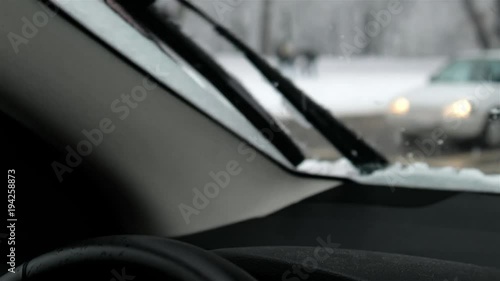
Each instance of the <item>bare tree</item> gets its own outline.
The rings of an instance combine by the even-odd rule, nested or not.
[[[494,13],[496,17],[495,26],[495,32],[497,39],[500,39],[500,0],[496,0],[495,2],[496,4],[494,8],[493,9]]]
[[[490,48],[492,44],[488,35],[488,32],[483,22],[480,14],[477,10],[474,4],[474,0],[463,0],[464,7],[467,14],[472,23],[476,33],[477,38],[481,48],[486,49]]]
[[[261,32],[261,52],[264,54],[268,54],[272,52],[271,49],[271,34],[271,14],[272,4],[271,0],[264,0],[262,4],[262,9]]]
[[[375,53],[377,48],[376,45],[377,42],[375,42],[377,38],[371,38],[371,40],[365,47],[360,50],[360,54],[364,55],[368,54]],[[363,14],[362,17],[362,25],[363,29],[367,27],[370,21],[374,20],[369,11],[369,9],[366,9]]]

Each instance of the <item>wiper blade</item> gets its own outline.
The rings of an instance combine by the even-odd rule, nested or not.
[[[244,54],[247,58],[274,87],[316,128],[319,132],[363,173],[370,173],[388,165],[388,160],[335,118],[332,114],[309,97],[294,85],[289,79],[285,77],[227,29],[219,24],[213,19],[194,5],[186,0],[176,0],[202,18],[208,23],[213,26],[217,33],[218,33]]]
[[[253,97],[242,85],[229,74],[203,50],[190,39],[172,22],[166,22],[160,19],[148,10],[148,6],[154,2],[153,0],[142,1],[132,0],[108,0],[108,4],[115,2],[144,27],[146,27],[153,37],[152,40],[159,40],[168,46],[193,67],[219,90],[221,94],[225,96],[261,133],[267,140],[275,146],[290,163],[296,166],[305,160],[305,158],[300,149],[293,140],[281,126]]]

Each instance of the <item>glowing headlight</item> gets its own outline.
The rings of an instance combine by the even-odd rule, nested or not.
[[[402,115],[407,114],[410,108],[410,103],[408,99],[401,97],[393,101],[390,106],[390,112],[397,115]]]
[[[469,117],[472,112],[473,108],[471,102],[465,99],[463,99],[455,102],[444,108],[444,116],[446,117],[459,118],[465,118]]]

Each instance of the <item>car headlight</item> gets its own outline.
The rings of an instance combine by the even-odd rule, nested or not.
[[[445,117],[458,118],[466,118],[470,116],[473,110],[473,106],[471,102],[470,101],[465,99],[461,99],[445,107],[444,111],[444,115]]]
[[[403,115],[409,112],[410,108],[410,104],[409,100],[403,97],[399,97],[392,102],[390,106],[390,112],[393,114],[399,115]]]

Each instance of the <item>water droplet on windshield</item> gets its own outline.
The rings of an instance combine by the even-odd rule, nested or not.
[[[358,152],[356,150],[352,150],[351,153],[353,156],[357,157],[358,156]]]

